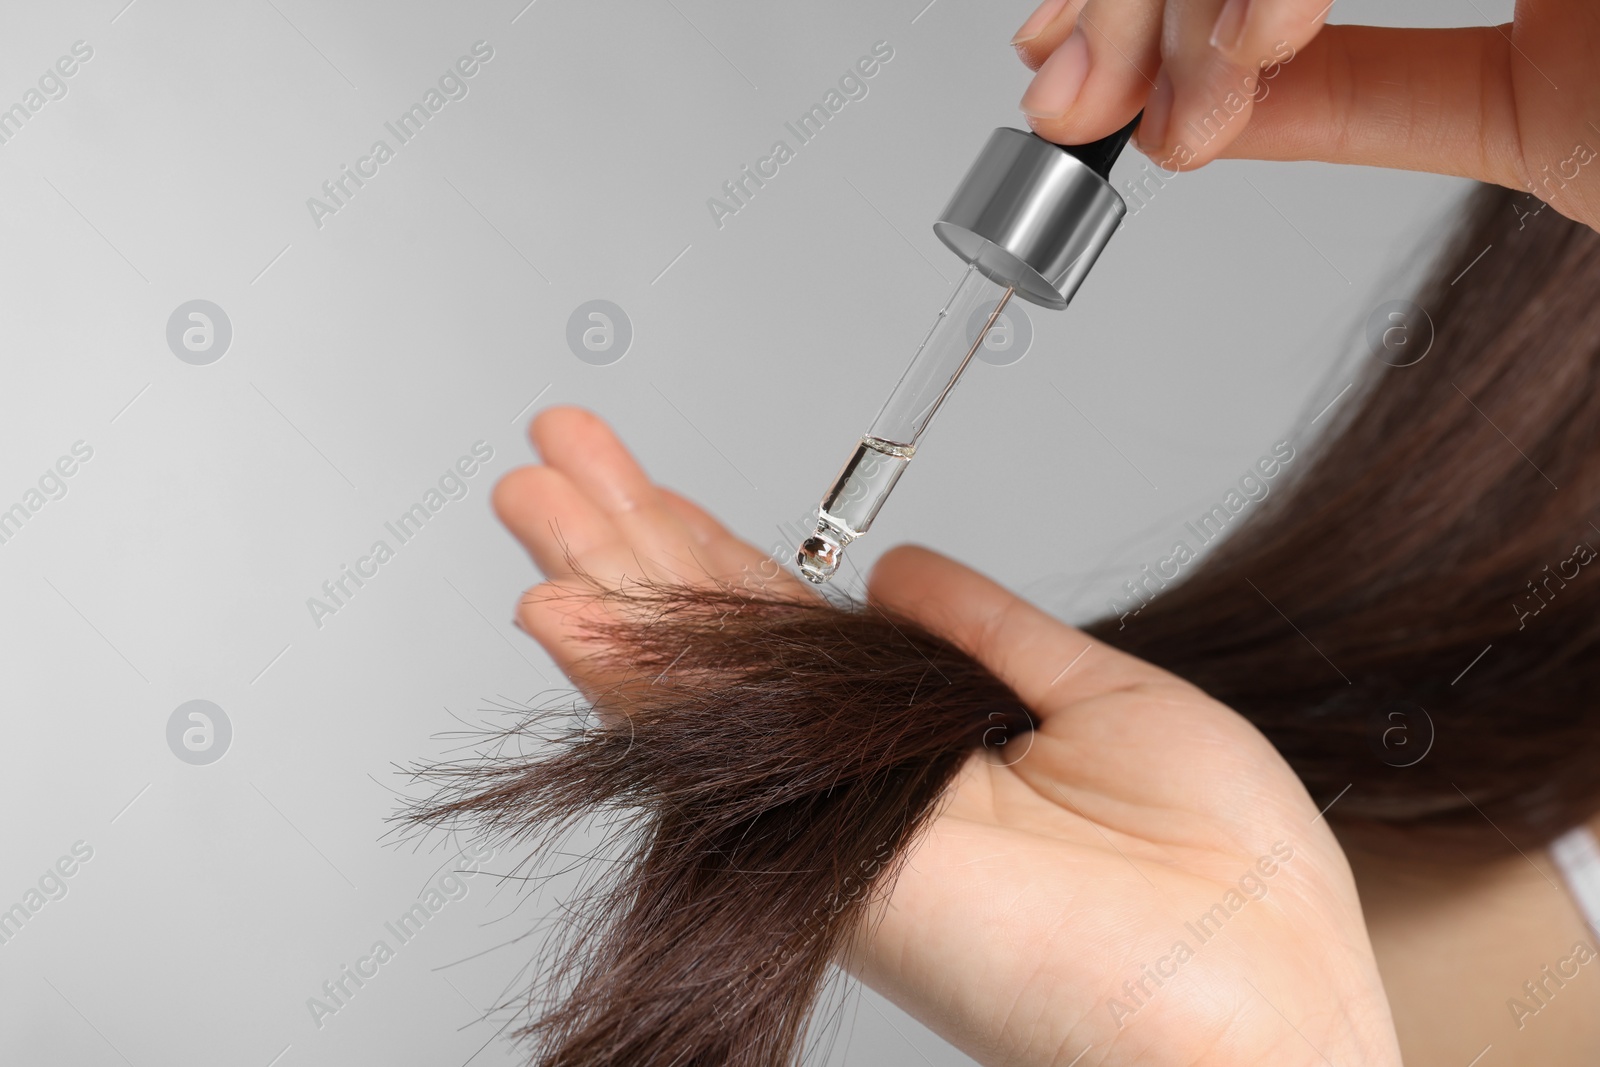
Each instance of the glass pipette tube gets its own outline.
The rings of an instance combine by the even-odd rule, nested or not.
[[[974,266],[970,265],[880,412],[838,474],[817,509],[815,528],[799,547],[796,561],[803,576],[816,585],[829,581],[837,571],[846,545],[866,533],[915,453],[921,437],[1005,307],[1014,290],[991,280]],[[975,336],[969,336],[969,323],[979,320]]]

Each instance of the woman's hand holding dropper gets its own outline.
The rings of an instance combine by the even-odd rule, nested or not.
[[[1322,24],[1333,5],[1326,0],[1046,0],[1024,24],[1013,41],[1024,63],[1038,72],[1021,102],[1035,132],[1059,143],[1083,143],[1107,135],[1146,109],[1135,143],[1166,170],[1191,170],[1218,157],[1329,161],[1460,175],[1529,192],[1575,220],[1600,230],[1600,5],[1585,0],[1518,0],[1513,24],[1449,29],[1404,29]]]

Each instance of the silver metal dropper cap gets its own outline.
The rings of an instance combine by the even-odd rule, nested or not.
[[[1127,211],[1123,199],[1099,173],[1061,147],[1026,131],[1003,127],[994,131],[933,227],[938,237],[956,254],[1002,285],[1015,287],[1016,295],[1036,304],[1055,309],[1065,308]]]

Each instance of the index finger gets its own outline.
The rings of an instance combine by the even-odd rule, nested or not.
[[[1318,34],[1333,5],[1329,0],[1226,0],[1212,26],[1208,42],[1225,58],[1238,64],[1253,64],[1263,56],[1272,55],[1282,42],[1295,51],[1302,48]],[[1168,10],[1187,0],[1168,0]]]

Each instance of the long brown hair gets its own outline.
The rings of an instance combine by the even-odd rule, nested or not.
[[[1336,421],[1274,494],[1183,581],[1163,591],[1131,619],[1101,619],[1089,632],[1195,683],[1251,720],[1276,745],[1321,805],[1341,796],[1329,817],[1404,822],[1421,843],[1504,850],[1501,830],[1524,848],[1539,846],[1600,808],[1600,567],[1592,567],[1600,531],[1600,235],[1521,194],[1481,185],[1464,204],[1463,218],[1415,301],[1435,334],[1421,361],[1369,359],[1369,373],[1332,414]]]
[[[516,844],[533,839],[550,861],[564,853],[559,843],[584,827],[601,835],[590,881],[561,902],[572,920],[541,953],[543,974],[524,1005],[528,1021],[516,1031],[549,1067],[788,1063],[800,1045],[829,967],[870,900],[892,883],[892,873],[971,749],[1000,747],[1033,725],[1025,706],[981,665],[939,637],[863,604],[845,610],[819,598],[779,597],[729,585],[686,586],[643,581],[612,589],[590,578],[582,595],[612,608],[583,624],[601,673],[625,678],[595,699],[598,710],[574,723],[563,708],[539,709],[515,716],[472,760],[414,769],[436,791],[401,816],[413,826],[462,828]]]
[[[1194,682],[1250,719],[1279,749],[1344,834],[1365,821],[1406,827],[1407,839],[1443,851],[1534,847],[1600,809],[1600,731],[1589,702],[1600,689],[1600,567],[1590,568],[1600,537],[1592,505],[1600,480],[1600,236],[1550,211],[1532,217],[1525,196],[1486,187],[1472,194],[1457,234],[1416,299],[1437,331],[1425,359],[1400,368],[1377,362],[1291,476],[1212,552],[1130,618],[1108,617],[1089,627],[1096,636]],[[399,817],[414,828],[459,828],[534,847],[534,858],[564,864],[562,842],[582,823],[599,835],[592,876],[563,902],[572,920],[555,936],[539,982],[518,1009],[536,1062],[562,1067],[647,1064],[758,1067],[793,1062],[826,975],[874,895],[884,893],[959,766],[975,748],[1000,746],[1030,727],[1024,705],[980,664],[922,628],[870,605],[827,603],[719,585],[594,584],[586,594],[615,609],[593,628],[602,665],[631,679],[599,697],[600,714],[573,726],[560,706],[518,714],[474,760],[414,769],[435,791]],[[1411,749],[1393,743],[1398,714]]]

